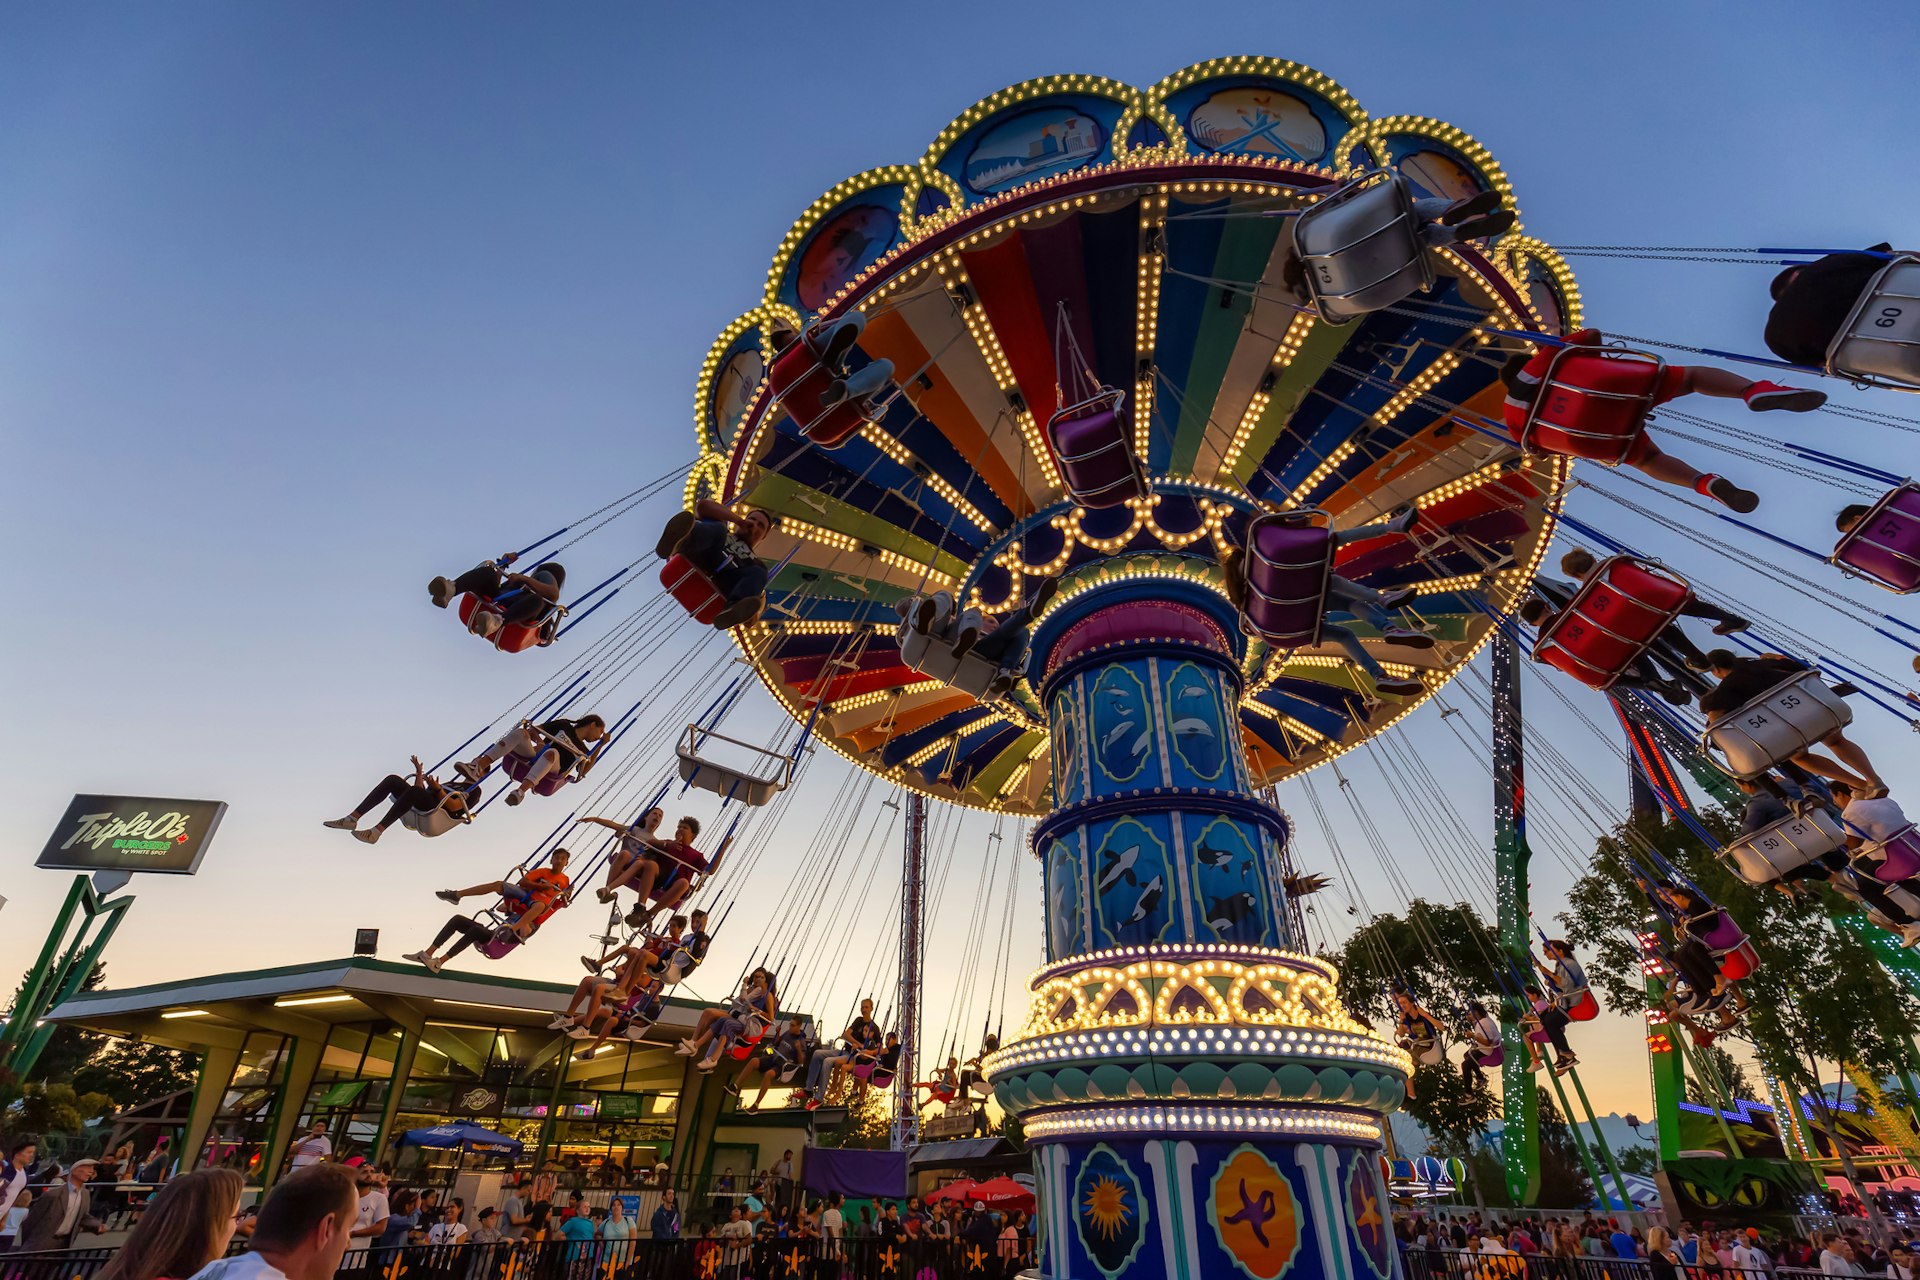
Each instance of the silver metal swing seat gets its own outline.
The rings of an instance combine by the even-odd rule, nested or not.
[[[1853,721],[1853,712],[1841,696],[1829,687],[1817,671],[1808,670],[1783,681],[1709,726],[1702,736],[1702,746],[1719,767],[1739,780],[1752,779],[1805,751]]]
[[[1826,371],[1872,387],[1920,393],[1920,256],[1904,255],[1891,260],[1873,277],[1830,344],[1826,356]]]
[[[1750,884],[1765,885],[1781,881],[1788,875],[1844,847],[1844,831],[1826,809],[1815,809],[1803,815],[1789,815],[1727,844],[1723,851],[1739,875]]]
[[[753,807],[764,806],[791,783],[795,765],[794,757],[726,736],[690,723],[680,741],[677,751],[680,779],[689,785]],[[730,763],[708,753],[715,742],[739,749],[759,763],[757,767]]]
[[[1341,325],[1431,288],[1436,276],[1425,245],[1410,183],[1402,175],[1382,170],[1363,174],[1301,212],[1294,221],[1293,243],[1319,314],[1328,324]]]

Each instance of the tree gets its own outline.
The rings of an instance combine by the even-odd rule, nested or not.
[[[19,1101],[33,1081],[68,1082],[81,1094],[100,1094],[111,1103],[106,1114],[139,1105],[195,1085],[195,1057],[191,1054],[139,1041],[114,1038],[59,1024],[25,1080],[0,1080],[0,1111]],[[82,983],[81,991],[94,991],[106,985],[106,965],[97,963]],[[29,975],[24,975],[13,996],[16,1006]]]
[[[63,1082],[35,1082],[25,1085],[20,1098],[8,1115],[8,1126],[15,1132],[48,1134],[76,1134],[88,1123],[115,1111],[113,1100],[100,1093],[78,1093],[71,1084]]]
[[[1463,1018],[1466,1000],[1481,997],[1493,1007],[1505,986],[1503,953],[1496,934],[1468,903],[1434,904],[1415,898],[1404,917],[1389,913],[1377,914],[1352,936],[1332,959],[1340,971],[1342,996],[1349,1008],[1389,1021],[1396,1015],[1391,988],[1402,986],[1424,1007],[1441,1017]]]
[[[1658,1153],[1654,1147],[1642,1145],[1633,1145],[1620,1148],[1615,1151],[1616,1162],[1623,1173],[1652,1177],[1660,1168]]]
[[[848,1114],[847,1121],[821,1136],[818,1144],[824,1147],[855,1149],[883,1149],[891,1144],[892,1091],[875,1089],[866,1081],[847,1073],[839,1073],[838,1078],[830,1083],[825,1104],[846,1106]]]

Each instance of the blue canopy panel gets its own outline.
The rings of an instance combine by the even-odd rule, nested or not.
[[[970,727],[960,735],[958,749],[952,755],[950,782],[957,788],[964,791],[978,772],[989,765],[1026,732],[1018,726],[993,717],[987,717],[978,726]],[[920,766],[921,774],[929,784],[937,782],[948,764],[948,754],[942,751]]]
[[[910,503],[904,493],[921,488],[916,477],[863,440],[834,451],[821,450],[794,436],[780,435],[774,438],[762,466],[798,484],[870,514],[967,562],[974,559],[992,536],[956,514],[950,525],[927,513],[923,497],[938,497],[931,488]],[[866,464],[878,458],[871,469],[874,477],[889,469],[899,484],[878,482],[867,474]],[[793,512],[798,518],[807,519],[806,510]],[[950,511],[943,498],[938,500],[940,507]]]

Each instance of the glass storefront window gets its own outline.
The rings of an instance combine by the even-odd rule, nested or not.
[[[200,1155],[200,1164],[237,1169],[253,1184],[263,1181],[263,1167],[292,1053],[292,1039],[278,1034],[257,1032],[247,1035],[239,1060],[225,1087],[206,1142]]]

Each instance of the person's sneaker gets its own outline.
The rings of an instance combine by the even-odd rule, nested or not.
[[[1743,514],[1752,512],[1758,505],[1758,498],[1756,494],[1735,485],[1723,477],[1713,476],[1706,495],[1735,511]]]
[[[578,1026],[572,1026],[566,1032],[567,1036],[572,1039],[579,1040],[586,1040],[592,1038],[592,1034],[587,1028]]]
[[[1437,219],[1443,225],[1454,226],[1470,218],[1479,217],[1492,213],[1501,207],[1502,197],[1499,192],[1488,190],[1455,202]]]
[[[600,965],[596,958],[587,956],[581,956],[580,959],[583,966],[588,973],[597,975],[600,970]]]
[[[1553,1066],[1553,1072],[1556,1076],[1564,1074],[1577,1065],[1577,1058],[1569,1055],[1560,1058]]]
[[[682,1039],[676,1044],[674,1052],[679,1056],[692,1056],[696,1051],[692,1039]]]
[[[382,831],[377,827],[367,829],[355,830],[352,834],[357,840],[370,845],[378,842]]]
[[[1748,630],[1752,624],[1747,619],[1735,617],[1718,623],[1712,627],[1713,634],[1724,636]]]
[[[636,929],[645,927],[650,917],[643,903],[637,905],[628,912],[624,918],[625,923],[630,927]]]
[[[1380,604],[1381,609],[1390,611],[1401,607],[1416,597],[1417,593],[1415,587],[1408,586],[1383,592]]]
[[[695,1065],[695,1070],[702,1074],[711,1074],[715,1069],[717,1065],[717,1061],[710,1059],[704,1059]]]
[[[667,523],[656,544],[656,556],[660,559],[668,559],[674,554],[680,543],[692,530],[697,522],[697,518],[692,512],[682,511],[673,516]]]
[[[930,634],[938,609],[937,601],[931,595],[920,599],[913,615],[913,629],[922,634]]]
[[[324,821],[323,826],[330,829],[353,831],[357,827],[358,817],[348,816],[339,819]]]
[[[837,370],[845,356],[862,334],[866,320],[866,313],[855,310],[839,320],[828,330],[819,349],[819,362],[829,369]]]
[[[982,633],[978,628],[969,626],[962,629],[955,638],[952,648],[953,656],[957,659],[962,659],[970,652]]]
[[[510,807],[517,806],[523,802],[527,794],[524,789],[515,789],[507,794],[505,798],[505,803]]]
[[[457,762],[454,767],[461,777],[470,782],[481,782],[491,770],[491,761],[483,756],[478,758],[473,762]]]
[[[742,1092],[737,1080],[731,1080],[723,1086],[723,1091],[726,1095],[738,1098]]]
[[[1419,649],[1430,649],[1436,646],[1436,640],[1428,633],[1410,628],[1396,626],[1387,628],[1382,634],[1382,640],[1405,647]]]
[[[728,603],[715,618],[712,625],[719,630],[729,630],[753,620],[763,608],[763,599],[750,596]]]
[[[1401,534],[1408,532],[1417,522],[1419,515],[1418,508],[1410,505],[1402,511],[1383,523],[1390,532]]]
[[[420,962],[431,972],[436,974],[440,972],[444,964],[443,959],[430,955],[424,955]]]
[[[571,1019],[566,1014],[558,1014],[549,1023],[549,1030],[563,1031],[574,1025]]]
[[[1763,380],[1750,385],[1743,398],[1751,411],[1782,410],[1792,412],[1808,412],[1825,405],[1827,394],[1816,390],[1795,388]]]
[[[1453,225],[1459,239],[1476,239],[1501,235],[1512,229],[1517,221],[1517,215],[1510,209],[1502,209],[1484,216],[1465,219]]]
[[[461,899],[459,893],[450,889],[446,890],[436,891],[434,896],[439,899],[448,903],[457,905]]]
[[[1905,925],[1900,931],[1902,945],[1910,948],[1920,944],[1920,923]]]
[[[823,1099],[809,1097],[805,1103],[805,1109],[810,1112],[817,1110],[823,1105]]]
[[[602,903],[611,903],[617,898],[617,891],[603,887],[596,891],[596,897]]]
[[[1044,610],[1059,589],[1060,581],[1057,577],[1042,578],[1040,586],[1036,590],[1029,607],[1032,613],[1036,615]]]
[[[430,953],[424,950],[411,953],[404,954],[401,958],[406,961],[424,964],[428,964],[430,957]]]
[[[1375,682],[1378,693],[1401,696],[1411,696],[1422,692],[1425,687],[1421,681],[1411,676],[1405,677],[1383,676]]]
[[[437,607],[447,608],[453,597],[454,591],[452,582],[444,576],[437,576],[429,582],[429,592],[432,603]]]

